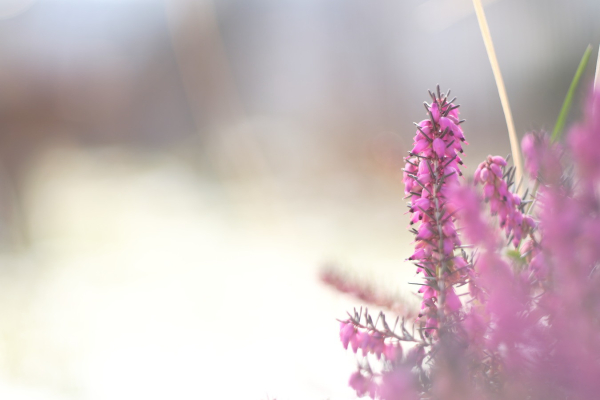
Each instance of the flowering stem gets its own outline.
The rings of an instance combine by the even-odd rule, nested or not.
[[[457,183],[462,163],[460,156],[463,152],[462,143],[466,144],[463,132],[460,126],[458,107],[448,100],[449,94],[442,94],[438,86],[436,94],[429,92],[433,103],[425,105],[428,118],[418,123],[413,149],[409,153],[404,170],[405,193],[410,200],[411,225],[418,224],[418,229],[410,229],[416,235],[415,252],[408,260],[417,262],[418,272],[422,272],[426,281],[418,291],[424,295],[419,317],[425,317],[425,334],[433,334],[460,306],[460,301],[454,292],[453,285],[460,274],[459,270],[465,263],[454,258],[455,247],[461,245],[456,228],[452,211],[448,214],[448,203],[447,194],[450,186]],[[449,276],[455,273],[453,282]]]

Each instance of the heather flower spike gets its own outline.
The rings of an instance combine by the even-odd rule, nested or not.
[[[426,282],[419,291],[423,296],[420,316],[425,321],[425,333],[429,335],[434,334],[447,313],[456,312],[460,307],[460,302],[453,289],[453,283],[463,282],[466,276],[466,270],[457,268],[456,258],[462,258],[460,254],[456,257],[455,250],[461,243],[455,227],[455,219],[449,211],[451,207],[447,195],[447,188],[458,181],[458,177],[462,174],[459,167],[462,163],[460,155],[463,151],[464,135],[459,124],[458,106],[449,101],[447,95],[441,94],[438,86],[437,94],[429,92],[433,103],[425,105],[428,118],[417,124],[413,147],[405,161],[407,166],[404,172],[405,193],[410,202],[409,209],[412,214],[411,223],[420,225],[415,230],[415,253],[408,259],[418,265],[417,273],[423,273]]]
[[[534,220],[529,216],[524,214],[523,208],[525,204],[517,193],[510,191],[510,189],[514,184],[514,167],[506,169],[507,163],[503,157],[490,155],[484,162],[480,163],[474,174],[474,183],[483,185],[483,189],[485,200],[489,202],[492,215],[497,215],[499,219],[500,227],[504,229],[507,237],[511,237],[511,241],[515,247],[518,247],[522,239],[532,232],[536,226]]]

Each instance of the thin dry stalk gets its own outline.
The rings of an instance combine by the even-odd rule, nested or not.
[[[510,143],[513,160],[516,171],[515,178],[516,182],[521,182],[523,167],[518,140],[510,107],[505,87],[497,59],[481,0],[473,0],[474,6],[487,53],[495,79],[499,94],[508,129]]]

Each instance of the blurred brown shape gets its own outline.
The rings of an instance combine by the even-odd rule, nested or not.
[[[380,288],[359,279],[352,279],[337,267],[332,265],[327,265],[321,268],[320,277],[321,281],[340,292],[351,295],[367,303],[367,305],[371,305],[389,310],[402,317],[411,318],[415,316],[418,311],[399,295],[393,295]]]

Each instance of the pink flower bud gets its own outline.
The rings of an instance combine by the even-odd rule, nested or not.
[[[355,334],[351,336],[350,342],[351,348],[354,353],[356,353],[359,347],[359,343],[360,339],[358,335],[358,331],[355,331]]]
[[[384,339],[379,333],[375,332],[374,332],[372,336],[372,345],[373,353],[378,357],[376,358],[381,358],[382,355],[385,349],[385,346]]]
[[[360,371],[356,371],[351,375],[348,383],[351,388],[355,390],[357,395],[361,397],[368,393],[371,385],[372,385],[372,381],[368,378],[363,375]]]
[[[429,123],[425,126],[421,126],[419,131],[417,129],[416,136],[421,138],[425,140],[431,139],[432,135],[432,131],[431,124]],[[427,136],[427,138],[426,139],[423,135],[423,134]]]
[[[371,348],[371,338],[368,332],[369,331],[359,331],[357,335],[358,347],[362,350],[363,356],[367,355]]]
[[[430,171],[427,162],[424,160],[422,160],[419,162],[417,175],[422,176],[430,173]]]
[[[420,198],[412,203],[413,205],[413,209],[417,210],[421,209],[424,210],[428,210],[430,206],[431,203],[429,199],[427,198]]]
[[[442,226],[442,230],[443,234],[449,237],[452,237],[456,235],[456,229],[454,223],[450,220],[449,220]]]
[[[534,249],[534,245],[535,245],[534,241],[530,239],[530,240],[525,241],[521,247],[520,251],[523,255],[528,253],[533,251],[532,250]]]
[[[457,131],[457,126],[453,121],[448,118],[444,117],[440,118],[440,129],[443,133],[447,128],[451,135],[455,135]]]
[[[452,288],[448,288],[450,289],[446,290],[445,297],[446,306],[449,310],[451,312],[457,312],[462,306],[461,301]]]
[[[350,342],[355,335],[356,331],[355,327],[352,323],[348,322],[341,322],[340,331],[340,338],[345,349],[347,349]]]
[[[447,238],[443,240],[443,250],[445,255],[451,255],[453,254],[454,246],[454,241],[451,239],[453,238]]]
[[[433,298],[437,298],[437,292],[432,287],[427,285],[423,285],[419,290],[420,293],[423,293],[423,298],[426,300]]]
[[[523,153],[525,157],[525,166],[528,172],[533,178],[537,178],[539,168],[538,161],[538,155],[535,148],[535,138],[533,134],[527,134],[522,138],[521,146]]]
[[[520,225],[523,221],[523,214],[519,212],[515,212],[513,216],[512,215],[512,220],[516,223],[514,224]]]
[[[446,145],[442,139],[438,138],[437,138],[433,140],[433,142],[432,146],[434,151],[440,159],[444,156],[446,149]]]
[[[502,179],[503,174],[501,168],[496,164],[493,163],[489,166],[491,170],[499,179]]]
[[[410,223],[413,224],[417,223],[418,221],[422,219],[422,216],[420,211],[415,211],[413,214],[413,215],[410,220]]]
[[[527,227],[528,229],[532,229],[536,227],[536,224],[534,220],[529,216],[525,216],[523,217],[523,221],[522,223],[523,227]]]
[[[481,173],[482,169],[483,168],[479,167],[475,170],[474,175],[474,183],[476,184],[481,183]]]
[[[510,194],[508,190],[507,183],[503,180],[501,180],[498,185],[497,188],[498,194],[503,198],[507,198]]]
[[[487,182],[489,177],[489,170],[485,167],[481,169],[481,174],[480,174],[482,182]]]
[[[501,207],[501,202],[498,198],[494,197],[493,196],[490,200],[490,210],[493,215],[497,214],[499,211]]]
[[[515,193],[513,193],[512,197],[513,199],[513,203],[516,205],[514,206],[519,206],[521,204],[521,200],[520,196]]]
[[[455,257],[454,259],[454,263],[456,268],[462,268],[466,266],[467,264],[467,262],[463,259],[465,258],[459,257]]]
[[[424,240],[431,238],[433,235],[432,229],[430,225],[426,223],[424,223],[418,228],[418,233],[416,237],[417,240]]]
[[[398,344],[396,345],[392,343],[387,343],[386,345],[385,343],[384,354],[385,358],[391,361],[394,361],[402,357],[402,347]]]
[[[493,196],[494,192],[494,186],[491,184],[487,183],[484,187],[484,195],[486,199],[490,199]]]
[[[423,120],[422,120],[418,123],[419,127],[424,128],[430,128],[431,126],[431,121],[429,119],[425,119]]]
[[[429,142],[427,140],[423,139],[419,140],[417,140],[414,144],[414,148],[410,151],[415,154],[421,153],[423,150],[429,146]]]
[[[499,156],[492,156],[491,158],[491,162],[500,166],[506,166],[507,164],[506,160],[503,157]]]
[[[432,317],[427,318],[425,326],[426,329],[430,329],[437,328],[438,326],[438,321],[437,317],[432,316]]]
[[[407,259],[412,260],[419,260],[423,258],[425,254],[423,249],[418,249]]]
[[[427,185],[431,182],[433,178],[432,177],[428,172],[427,174],[419,175],[417,177],[418,181],[422,184],[420,185]]]

